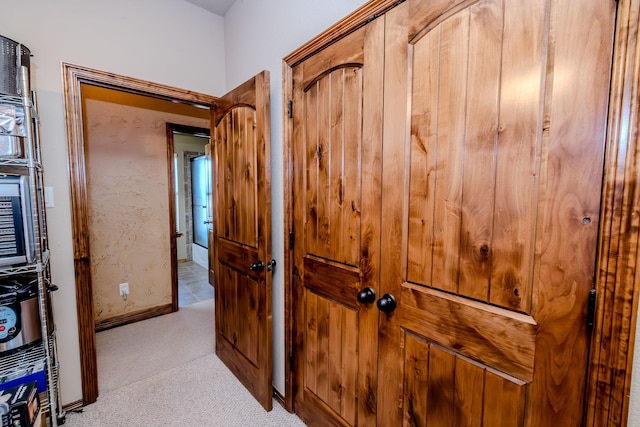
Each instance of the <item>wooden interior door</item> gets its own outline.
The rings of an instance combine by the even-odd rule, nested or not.
[[[212,108],[212,136],[214,211],[214,261],[216,354],[255,397],[267,411],[272,409],[272,307],[271,218],[269,84],[269,73],[264,71],[221,98]]]
[[[293,209],[295,240],[293,255],[294,337],[294,411],[309,425],[370,425],[375,422],[376,404],[376,365],[378,312],[375,307],[380,261],[380,185],[382,138],[382,98],[384,22],[377,19],[293,68]],[[362,295],[358,301],[358,293],[367,289]]]
[[[614,1],[586,0],[580,2],[527,0],[430,1],[408,0],[387,15],[387,67],[385,93],[409,93],[409,99],[391,100],[385,96],[383,207],[381,293],[394,295],[397,308],[380,317],[379,425],[478,426],[578,426],[582,423],[589,337],[586,317],[589,293],[593,287],[615,11]]]

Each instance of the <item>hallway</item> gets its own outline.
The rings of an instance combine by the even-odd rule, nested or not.
[[[184,307],[202,301],[209,300],[214,298],[214,287],[208,283],[208,274],[207,269],[192,261],[178,262],[178,299],[179,307]]]

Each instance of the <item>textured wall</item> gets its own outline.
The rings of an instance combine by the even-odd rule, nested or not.
[[[167,122],[208,128],[207,111],[195,108],[189,109],[171,103],[84,86],[87,179],[90,238],[91,273],[96,322],[171,303],[171,270],[168,167],[166,128]],[[129,282],[130,294],[125,301],[119,295],[120,282]]]

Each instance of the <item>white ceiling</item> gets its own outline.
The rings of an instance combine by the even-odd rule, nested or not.
[[[184,0],[186,1],[218,15],[223,17],[231,7],[236,0]]]

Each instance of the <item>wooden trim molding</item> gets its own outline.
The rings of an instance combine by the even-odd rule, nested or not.
[[[82,389],[82,400],[85,405],[97,401],[98,393],[95,330],[90,264],[87,194],[81,89],[83,83],[127,92],[209,108],[216,98],[212,96],[106,72],[66,63],[62,63],[62,67],[69,166],[69,171],[75,278]]]
[[[175,311],[172,303],[160,306],[121,315],[95,322],[95,330],[98,332],[131,323],[144,320],[163,315],[168,314]]]
[[[390,9],[405,1],[403,0],[371,0],[314,38],[285,57],[284,61],[289,67],[293,66],[340,39],[361,27],[367,23],[385,13]]]
[[[621,0],[618,5],[610,97],[609,115],[599,243],[598,273],[596,278],[597,308],[591,347],[587,401],[586,426],[627,426],[630,398],[630,388],[638,309],[638,296],[640,289],[640,276],[636,271],[640,256],[637,245],[640,239],[640,180],[638,164],[640,160],[640,143],[638,139],[639,115],[640,49],[639,24],[640,0]]]
[[[84,405],[84,404],[82,400],[77,400],[72,402],[71,402],[63,406],[63,413],[72,412],[81,409]]]
[[[293,219],[293,188],[291,184],[293,179],[292,160],[292,118],[289,118],[289,102],[292,98],[292,65],[283,60],[282,81],[283,94],[282,98],[283,118],[283,189],[284,205],[283,210],[285,235],[284,239],[284,296],[285,358],[285,393],[283,405],[289,412],[293,412],[293,383],[294,368],[293,363],[293,345],[294,341],[293,330],[293,286],[292,265],[293,259],[292,238],[294,238]]]
[[[174,142],[174,132],[172,124],[167,123],[165,128],[167,145],[166,149],[167,157],[168,190],[169,224],[171,266],[171,311],[178,311],[179,306],[178,295],[178,278],[177,255],[177,224],[175,194],[175,176],[173,164]],[[96,329],[98,332],[98,327],[96,323]]]

